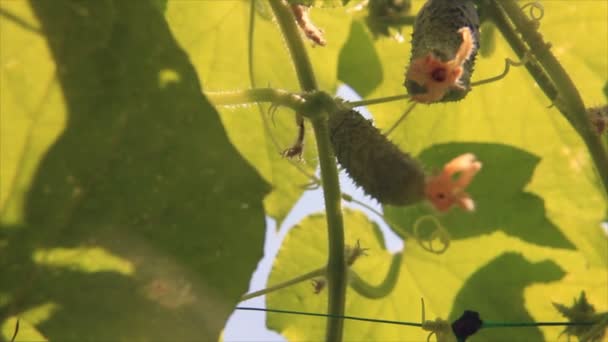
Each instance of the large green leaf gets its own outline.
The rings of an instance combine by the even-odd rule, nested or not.
[[[347,292],[346,315],[391,320],[416,322],[420,320],[420,298],[425,299],[426,317],[432,320],[438,317],[452,321],[468,309],[479,311],[483,319],[489,321],[560,320],[550,304],[562,294],[554,291],[550,296],[539,294],[532,298],[525,296],[530,288],[555,285],[557,280],[566,279],[564,268],[584,266],[583,258],[574,251],[537,247],[500,232],[495,232],[482,237],[454,241],[444,255],[433,255],[422,249],[415,243],[408,244],[394,289],[383,298],[369,299],[349,288]],[[326,262],[326,232],[324,216],[316,215],[304,220],[290,231],[281,248],[269,279],[269,286],[287,280],[321,266]],[[385,278],[392,258],[378,238],[377,228],[360,213],[345,212],[346,242],[352,245],[359,239],[363,248],[369,248],[368,255],[357,260],[353,269],[370,284],[380,284]],[[310,284],[305,282],[267,295],[267,307],[309,312],[325,312],[327,296],[325,291],[317,295]],[[417,341],[424,340],[429,333],[416,328],[361,322],[346,321],[344,340],[394,340]],[[268,327],[281,332],[289,341],[322,340],[324,332],[325,319],[277,314],[268,314]],[[472,340],[487,341],[539,340],[542,336],[540,328],[528,328],[521,330],[483,330]],[[597,286],[601,279],[588,281],[596,303],[601,304],[601,289]],[[544,329],[548,340],[555,339],[559,333],[559,328]]]
[[[172,31],[181,45],[187,52],[198,73],[199,77],[209,91],[224,91],[250,88],[248,57],[248,39],[250,3],[238,0],[224,1],[169,1],[166,15]],[[289,147],[297,136],[293,111],[281,108],[270,118],[267,105],[260,107],[252,105],[243,107],[218,107],[223,123],[232,142],[247,160],[251,162],[273,187],[273,191],[265,200],[265,207],[268,215],[280,221],[284,218],[303,192],[303,186],[310,180],[280,155],[281,151]],[[301,90],[282,36],[275,22],[266,20],[256,13],[253,55],[254,59],[253,67],[256,87],[270,86],[295,91]],[[325,30],[327,43],[326,47],[314,47],[308,42],[308,49],[320,89],[333,92],[337,85],[337,68],[338,54],[347,37],[350,19],[342,9],[311,10],[311,16],[316,25]],[[310,127],[307,136],[304,161],[300,166],[312,174],[316,166],[316,150]]]
[[[349,37],[340,54],[340,60],[338,74],[339,79],[357,90],[360,96],[366,96],[382,82],[382,66],[373,45],[373,37],[365,28],[364,22],[359,21],[353,21],[351,27]],[[366,73],[364,78],[359,75],[362,73]]]
[[[250,88],[247,64],[248,1],[125,1],[121,0],[30,2],[2,1],[0,16],[1,167],[0,172],[0,319],[3,339],[11,336],[17,314],[22,317],[23,339],[81,340],[93,337],[107,340],[216,338],[260,255],[263,227],[261,200],[268,189],[255,170],[274,188],[264,203],[267,213],[280,221],[299,197],[306,179],[278,154],[296,137],[293,113],[279,109],[275,125],[264,125],[265,106],[214,109],[201,93],[201,84],[213,91]],[[463,102],[418,107],[392,137],[406,151],[419,155],[430,169],[467,150],[476,153],[485,165],[471,189],[479,210],[473,215],[455,211],[438,218],[452,232],[453,242],[445,255],[432,255],[408,240],[397,285],[386,298],[369,300],[349,290],[347,312],[353,315],[417,322],[420,296],[427,301],[427,317],[455,318],[465,309],[477,309],[486,321],[562,320],[550,302],[568,302],[583,290],[599,311],[608,310],[607,273],[608,247],[599,227],[607,206],[584,145],[523,69],[515,69],[502,81],[474,89]],[[310,16],[325,32],[329,46],[308,49],[322,90],[334,91],[338,74],[368,98],[403,93],[403,72],[409,57],[409,45],[384,38],[371,42],[362,21],[353,23],[343,9],[313,9]],[[546,2],[540,29],[590,105],[604,104],[608,52],[605,44],[608,4],[600,1]],[[326,263],[325,219],[319,215],[304,222],[287,237],[270,279],[272,284]],[[276,24],[257,15],[253,72],[257,86],[300,89]],[[346,214],[348,244],[360,239],[371,255],[356,262],[355,269],[366,281],[381,282],[391,261],[374,228],[361,214]],[[351,322],[346,325],[346,338],[353,340],[423,340],[427,334],[417,329]],[[314,295],[309,285],[299,285],[268,297],[270,307],[319,312],[326,310],[326,294]],[[322,339],[324,320],[272,315],[268,324],[296,341]],[[476,340],[554,340],[559,328],[481,331]],[[478,60],[474,80],[501,72],[504,58],[513,54],[498,34],[493,56]],[[405,231],[429,209],[423,206],[405,209],[385,208]],[[404,102],[371,107],[381,128],[391,126],[405,106]],[[362,40],[370,50],[357,55],[374,67],[358,67],[350,57]],[[304,168],[315,168],[314,145],[309,133]],[[350,28],[352,37],[341,51]]]
[[[292,228],[284,240],[268,280],[269,286],[295,277],[323,266],[327,261],[327,237],[325,215],[311,215]],[[378,228],[359,212],[345,211],[344,216],[346,243],[352,246],[359,240],[362,247],[369,248],[368,256],[362,257],[356,261],[354,268],[372,282],[379,283],[388,269],[390,255],[384,248],[384,242],[379,239]],[[267,307],[309,312],[325,312],[327,308],[327,290],[315,295],[310,282],[305,282],[267,295]],[[325,319],[314,317],[268,314],[267,323],[268,327],[281,333],[290,341],[318,341],[324,338]],[[393,330],[385,335],[372,335],[368,330],[381,331],[388,327],[365,323],[346,322],[344,341],[379,340],[396,340]],[[377,307],[372,308],[366,303],[362,303],[362,298],[349,289],[347,293],[347,314],[368,317],[373,316],[390,318],[392,314]],[[408,319],[415,320],[419,318],[418,314]],[[371,301],[381,304],[385,301]]]
[[[24,2],[4,2],[1,7],[0,26],[2,34],[0,54],[1,67],[0,92],[2,96],[0,103],[0,153],[0,213],[3,223],[18,223],[23,214],[23,206],[24,196],[30,184],[32,175],[43,153],[63,129],[65,124],[65,106],[56,75],[54,62],[46,46],[46,41],[39,31],[37,20]]]
[[[474,89],[466,99],[456,104],[442,104],[431,106],[419,106],[393,137],[406,149],[416,153],[433,144],[460,141],[473,141],[496,142],[520,148],[539,157],[540,161],[530,181],[526,186],[526,191],[543,199],[548,219],[584,254],[590,265],[604,267],[608,266],[608,253],[605,236],[598,227],[606,210],[606,200],[594,171],[591,160],[582,141],[555,108],[546,108],[549,103],[523,68],[513,70],[501,81]],[[568,2],[545,2],[545,16],[541,22],[541,31],[552,44],[552,48],[581,92],[584,100],[590,104],[603,101],[602,88],[608,68],[608,63],[604,57],[608,52],[604,45],[591,49],[592,42],[582,38],[572,40],[571,36],[584,37],[583,32],[596,31],[600,40],[608,40],[608,34],[604,28],[608,22],[607,3],[583,0],[575,5]],[[512,56],[511,51],[501,38],[497,37],[497,48],[492,58],[480,59],[476,66],[476,78],[481,79],[495,74],[502,64],[501,59]],[[487,209],[497,215],[522,216],[519,212],[504,213],[497,203],[489,203],[495,208]],[[372,109],[380,111],[398,111],[399,105],[389,104]],[[389,125],[391,120],[382,115],[378,115],[379,125]],[[584,18],[565,26],[560,19],[567,18]],[[501,177],[496,175],[495,183],[504,183],[511,173],[506,173]],[[388,91],[389,85],[386,81],[384,91]],[[487,205],[481,197],[480,205]]]
[[[574,246],[546,216],[543,200],[533,193],[525,191],[525,187],[532,177],[539,158],[523,151],[506,145],[473,143],[452,143],[434,145],[420,153],[419,158],[430,170],[437,169],[450,160],[453,156],[471,152],[484,162],[483,172],[479,174],[469,191],[476,200],[476,212],[472,214],[457,210],[452,210],[441,217],[442,221],[449,222],[449,230],[453,239],[463,239],[491,233],[500,229],[506,234],[534,244],[558,248],[574,249]],[[436,215],[429,205],[417,205],[404,208],[384,207],[387,215],[398,220],[401,226],[397,228],[397,232],[404,237],[414,233],[412,228],[419,217],[426,215]],[[503,179],[499,183],[496,179]]]
[[[59,1],[3,1],[1,34],[2,134],[2,224],[0,231],[0,317],[4,339],[10,338],[15,322],[10,316],[22,316],[24,331],[20,338],[38,339],[41,335],[31,329],[32,325],[48,339],[64,341],[101,340],[216,340],[238,298],[247,288],[248,280],[262,254],[264,231],[263,196],[269,191],[268,186],[230,143],[216,111],[201,93],[201,85],[185,53],[178,46],[155,3],[143,1],[100,0],[87,2]],[[42,27],[40,32],[28,30],[10,17]]]

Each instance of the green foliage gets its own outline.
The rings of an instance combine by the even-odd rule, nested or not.
[[[251,87],[248,77],[249,70],[247,57],[249,4],[242,1],[200,1],[190,2],[174,1],[169,3],[166,15],[173,34],[181,46],[187,53],[207,91],[246,89]],[[303,192],[303,186],[309,182],[308,178],[292,166],[286,159],[281,157],[280,152],[291,145],[296,135],[296,125],[291,111],[280,107],[269,122],[268,105],[262,105],[261,110],[255,105],[242,107],[218,107],[223,124],[231,141],[239,151],[273,187],[273,191],[264,200],[267,215],[281,221]],[[260,87],[273,86],[295,91],[300,87],[280,32],[274,23],[256,15],[256,21],[253,50],[255,83]],[[315,24],[326,31],[326,39],[332,44],[324,48],[308,48],[320,88],[331,92],[337,88],[337,56],[348,33],[350,18],[338,7],[312,13]],[[308,133],[304,158],[305,163],[299,165],[312,173],[316,165],[314,138]],[[202,16],[210,20],[201,21]],[[278,146],[272,141],[277,140]]]
[[[593,165],[579,137],[555,109],[547,108],[548,102],[524,69],[514,69],[501,81],[476,88],[461,102],[447,105],[419,106],[390,137],[404,150],[417,154],[431,172],[448,160],[464,152],[473,152],[485,164],[470,190],[477,205],[477,212],[468,214],[455,210],[438,218],[452,235],[451,245],[445,254],[436,256],[424,251],[413,242],[405,244],[404,263],[397,286],[391,295],[377,301],[363,300],[351,292],[347,293],[347,314],[368,317],[413,321],[419,317],[419,298],[424,297],[427,304],[427,315],[453,319],[465,309],[478,310],[484,318],[493,321],[559,320],[546,297],[566,299],[585,288],[596,303],[608,303],[605,278],[608,256],[606,237],[598,227],[606,212],[606,200],[593,170]],[[597,33],[606,41],[606,4],[583,2],[574,7],[562,2],[547,2],[540,28],[579,89],[586,103],[602,103],[608,51],[586,39],[571,39],[584,36],[584,31]],[[390,39],[378,39],[373,43],[383,69],[370,68],[349,75],[349,84],[369,99],[402,93],[403,69],[408,58],[406,45]],[[406,338],[416,340],[426,338],[422,333],[388,326],[375,327],[366,323],[346,323],[346,338],[374,340]],[[561,328],[513,329],[499,331],[483,330],[472,340],[555,340]],[[511,50],[500,36],[495,36],[494,53],[478,60],[473,81],[493,76],[501,72],[505,57],[513,58]],[[284,289],[284,295],[269,296],[268,305],[306,311],[324,310],[307,288],[294,289],[301,301],[296,304],[286,299],[295,295]],[[313,321],[294,323],[294,319],[270,315],[269,326],[297,339],[315,339]],[[410,234],[414,222],[424,215],[435,214],[425,205],[404,208],[385,207],[387,216]],[[302,248],[290,244],[294,231],[283,245],[270,278],[270,284],[293,263],[301,259]],[[388,103],[370,107],[376,123],[381,129],[390,127],[406,107],[401,103]],[[369,282],[380,282],[387,270],[376,267],[357,272]],[[386,258],[379,265],[388,266],[390,259],[381,251],[372,248],[370,256]],[[316,240],[307,239],[306,245],[323,247],[323,232]],[[311,265],[321,264],[323,259],[306,256]],[[383,80],[371,90],[366,80]],[[374,241],[357,234],[366,247]],[[357,228],[347,222],[347,232]],[[416,1],[415,10],[422,4]]]
[[[139,1],[101,0],[86,2],[2,1],[0,5],[0,261],[0,339],[9,340],[20,316],[19,339],[82,340],[217,339],[229,314],[245,290],[263,250],[264,214],[281,222],[300,197],[309,178],[279,154],[292,143],[296,133],[293,111],[280,107],[271,119],[268,104],[216,107],[202,92],[272,87],[299,92],[298,79],[280,33],[263,3],[257,1],[253,39],[253,80],[249,80],[249,3],[245,1]],[[459,103],[419,105],[390,137],[402,150],[418,157],[430,173],[460,153],[473,152],[484,165],[469,190],[478,207],[474,214],[453,210],[441,216],[425,205],[383,208],[397,233],[406,239],[394,286],[386,296],[371,300],[348,288],[346,310],[348,315],[406,321],[420,320],[420,297],[425,298],[427,319],[454,319],[467,309],[478,311],[488,321],[546,321],[562,319],[550,302],[566,302],[583,290],[599,312],[607,311],[608,244],[599,226],[607,211],[606,197],[581,138],[541,92],[524,68],[514,68],[503,80],[474,89]],[[310,11],[315,24],[326,32],[327,47],[307,47],[320,89],[332,93],[342,80],[367,99],[403,94],[404,71],[409,59],[410,43],[374,35],[363,16],[347,13],[339,0],[299,2],[321,6]],[[596,42],[607,41],[608,3],[599,1],[546,2],[540,30],[589,106],[604,104],[607,98],[608,46]],[[328,249],[325,216],[312,215],[293,228],[282,245],[268,282],[272,285],[326,265]],[[346,211],[346,244],[354,245],[358,239],[370,255],[360,257],[352,267],[360,278],[373,285],[383,283],[393,259],[376,228],[362,213]],[[310,284],[302,283],[267,296],[267,307],[321,313],[327,310],[327,290],[315,295]],[[344,340],[424,340],[429,334],[421,329],[346,321]],[[268,326],[292,340],[318,340],[324,337],[325,319],[269,314]],[[442,255],[431,254],[411,239],[414,224],[426,215],[435,215],[451,234],[450,248]],[[517,59],[497,30],[489,36],[494,48],[477,60],[472,82],[501,73],[505,58]],[[471,341],[556,340],[561,327],[515,329],[482,329]],[[380,130],[393,126],[407,104],[395,102],[369,107]],[[300,169],[312,174],[318,163],[310,128]],[[409,13],[417,13],[423,2],[415,0]],[[403,28],[403,35],[409,37],[412,28]]]
[[[365,96],[372,92],[382,81],[382,67],[377,53],[373,45],[372,35],[366,31],[365,26],[361,21],[353,21],[350,30],[349,36],[339,55],[338,73],[338,77],[341,81],[358,90],[360,96]],[[360,77],[360,73],[365,73],[369,76],[364,78]]]
[[[2,8],[42,28],[43,37],[2,19],[2,225],[0,229],[0,318],[5,339],[15,322],[9,316],[21,316],[50,340],[176,340],[217,338],[239,295],[246,291],[249,277],[261,256],[265,222],[261,200],[270,188],[231,145],[216,111],[201,93],[201,85],[186,55],[176,43],[163,16],[151,4],[108,0],[76,4],[68,1],[40,2],[2,2]],[[40,336],[23,329],[23,338]]]

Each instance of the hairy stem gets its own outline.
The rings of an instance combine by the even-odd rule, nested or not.
[[[525,47],[524,42],[530,48],[529,53],[538,63],[542,69],[532,72],[528,62],[526,66],[541,88],[575,129],[584,141],[591,155],[600,179],[603,183],[604,195],[608,195],[608,156],[607,147],[596,133],[593,126],[588,117],[586,109],[579,92],[568,74],[550,50],[548,45],[538,31],[533,21],[528,18],[515,0],[492,0],[486,4],[492,19],[516,52],[522,59]],[[513,26],[506,22],[504,15],[512,22]],[[522,42],[516,32],[521,32]]]
[[[326,266],[307,273],[294,278],[261,290],[245,294],[241,298],[243,301],[263,295],[294,285],[303,281],[309,280],[318,277],[326,275]]]
[[[285,106],[296,110],[300,110],[305,101],[300,95],[283,90],[270,88],[259,88],[255,89],[225,92],[207,92],[203,94],[216,106],[253,104],[263,102],[270,102],[276,105]]]
[[[342,341],[343,320],[336,317],[344,314],[346,286],[347,282],[346,273],[347,267],[344,257],[345,253],[343,221],[341,207],[341,194],[336,163],[329,137],[329,129],[326,115],[320,115],[312,120],[318,151],[328,228],[328,234],[329,252],[327,268],[328,292],[328,313],[334,316],[328,318],[326,337],[327,341]]]
[[[255,88],[257,87],[255,79],[254,66],[254,49],[255,27],[255,1],[253,0],[250,3],[249,29],[248,38],[248,65],[249,77],[251,88]],[[276,149],[278,154],[282,154],[282,150],[278,142],[272,134],[268,120],[260,103],[257,103],[265,132],[268,137]],[[298,162],[289,158],[289,163],[308,178],[315,176]]]
[[[311,118],[317,143],[318,152],[324,196],[327,223],[329,252],[327,268],[328,292],[328,314],[332,316],[327,318],[326,335],[326,341],[341,341],[343,332],[343,320],[339,317],[344,315],[346,287],[346,264],[344,258],[344,234],[337,166],[330,142],[327,115],[324,111],[323,115],[316,115]],[[305,91],[314,91],[318,88],[312,67],[304,43],[290,8],[284,0],[269,0],[272,9],[284,37],[295,67],[301,88]],[[303,122],[297,121],[300,126]]]
[[[353,108],[363,106],[367,106],[371,105],[384,103],[403,100],[411,97],[407,94],[401,94],[403,95],[398,95],[392,96],[366,100],[349,102],[348,105]]]
[[[282,0],[269,0],[272,9],[284,37],[295,67],[299,82],[303,90],[308,91],[316,90],[318,88],[311,63],[294,17],[290,7]]]

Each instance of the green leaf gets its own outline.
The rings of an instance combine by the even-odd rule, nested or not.
[[[65,125],[65,105],[58,82],[55,70],[55,65],[47,48],[45,39],[41,34],[38,22],[25,2],[5,2],[0,9],[1,29],[2,34],[0,54],[0,92],[2,96],[0,103],[0,146],[9,147],[0,149],[0,218],[4,224],[17,224],[22,220],[24,197],[42,155],[63,130]]]
[[[36,320],[36,314],[40,315],[40,312],[44,311],[44,307],[43,310],[35,310],[31,312],[24,313],[21,317],[13,317],[6,320],[1,328],[0,335],[7,341],[12,341],[13,336],[15,336],[14,341],[49,341],[46,337],[39,333],[31,323],[24,318],[24,316],[32,317],[33,315]],[[16,332],[17,323],[18,322],[18,329]]]
[[[434,144],[468,141],[501,143],[524,150],[541,158],[532,178],[526,186],[527,191],[542,198],[548,219],[583,253],[591,265],[606,267],[608,258],[605,234],[598,228],[606,209],[606,199],[599,186],[589,154],[581,140],[556,109],[547,107],[548,101],[522,67],[511,71],[503,80],[476,88],[463,101],[448,105],[419,106],[392,137],[406,150],[416,153]],[[601,56],[606,47],[591,48],[582,40],[571,40],[569,36],[591,28],[607,39],[606,32],[599,27],[604,27],[608,17],[597,14],[608,5],[595,2],[586,2],[575,9],[563,3],[547,3],[541,29],[576,84],[587,103],[595,103],[602,98],[601,87],[604,81],[601,75],[608,72],[608,63]],[[502,59],[512,54],[501,37],[497,37],[497,46],[494,55],[477,63],[474,79],[482,79],[497,73]],[[573,15],[570,11],[576,11],[576,16],[590,18],[583,23],[573,22],[566,30],[555,22],[560,18]],[[372,108],[373,113],[399,112],[403,104],[386,104]],[[385,82],[373,96],[388,92],[392,86],[394,93],[399,91],[395,80],[390,81],[385,73]],[[504,212],[504,207],[495,202],[494,215],[498,217],[506,215],[512,216],[517,220],[521,215],[511,211]],[[386,114],[376,116],[379,127],[389,127],[395,119]],[[389,52],[398,50],[392,42],[384,42],[391,45],[377,51]],[[506,173],[494,182],[502,183],[512,174]],[[542,235],[545,231],[539,231],[533,234]],[[385,67],[388,61],[383,59]]]
[[[268,282],[269,286],[282,282],[323,266],[327,261],[327,237],[325,215],[311,215],[290,230],[283,243],[275,261]],[[373,283],[380,283],[388,269],[390,255],[384,248],[384,243],[377,232],[378,228],[360,212],[344,211],[345,243],[352,246],[359,240],[362,248],[368,248],[367,255],[360,257],[353,266],[356,271],[364,275],[366,280]],[[281,309],[323,313],[327,311],[327,290],[315,295],[311,283],[305,282],[266,295],[267,307]],[[272,314],[268,313],[267,327],[282,333],[289,341],[306,340],[324,340],[325,319],[313,317]],[[344,340],[387,340],[390,335],[369,335],[369,330],[376,328],[380,330],[388,328],[367,323],[346,322]],[[367,317],[378,314],[378,311],[368,311],[367,303],[361,303],[362,299],[349,288],[347,292],[346,314]],[[385,318],[391,313],[381,312],[382,316],[376,318]],[[362,301],[383,303],[384,301]]]
[[[0,231],[0,315],[4,339],[12,316],[22,316],[49,340],[168,340],[217,339],[233,306],[246,290],[250,276],[262,254],[265,222],[262,201],[269,188],[255,170],[243,159],[229,141],[215,109],[201,93],[201,85],[185,53],[178,47],[163,17],[152,2],[101,1],[3,2],[1,8],[41,28],[43,36],[2,18],[2,93],[13,100],[2,103],[2,145],[15,147],[2,150],[2,172],[13,176],[2,185],[3,209],[23,206],[23,210],[4,209]],[[4,135],[5,123],[17,123],[14,134]]]
[[[366,31],[363,23],[359,21],[353,21],[351,27],[348,40],[340,52],[340,56],[338,68],[338,75],[339,79],[347,84],[355,90],[361,96],[366,96],[378,86],[382,81],[382,68],[376,51],[373,46],[373,40],[370,34]],[[365,74],[365,78],[361,78],[361,74]]]
[[[477,238],[453,241],[445,255],[432,255],[413,242],[407,244],[395,288],[384,298],[369,300],[349,287],[347,294],[346,314],[352,316],[400,321],[419,322],[421,313],[420,298],[424,298],[427,320],[438,318],[454,320],[465,310],[478,310],[483,320],[491,321],[519,321],[545,320],[555,313],[545,295],[530,299],[534,305],[543,307],[543,313],[530,312],[523,296],[530,287],[552,285],[565,276],[562,266],[553,260],[558,260],[562,263],[583,262],[576,252],[535,247],[499,232]],[[322,266],[326,261],[326,233],[324,217],[318,215],[308,217],[290,231],[281,247],[268,281],[269,286],[284,281]],[[377,227],[360,213],[346,211],[345,215],[346,243],[353,245],[358,239],[363,248],[369,248],[366,256],[358,259],[353,268],[362,279],[371,284],[379,284],[385,279],[392,257],[384,248],[376,233]],[[267,295],[267,308],[326,313],[326,292],[316,295],[310,283],[301,283]],[[352,321],[345,321],[345,340],[424,340],[429,333],[416,328]],[[267,326],[281,333],[289,340],[319,340],[323,338],[325,319],[268,313]],[[506,330],[490,329],[483,330],[471,341],[488,341],[537,340],[542,337],[541,329],[527,328],[523,330]],[[545,329],[548,336],[558,336],[560,327]],[[503,274],[508,272],[508,280]]]
[[[532,193],[525,191],[525,187],[532,177],[535,169],[539,162],[539,158],[524,151],[506,145],[473,143],[452,143],[448,144],[436,144],[425,150],[418,157],[429,170],[437,170],[455,156],[471,152],[484,162],[483,167],[468,191],[475,201],[476,210],[473,214],[457,210],[452,210],[440,218],[442,222],[449,222],[449,232],[453,239],[465,239],[498,231],[534,244],[557,248],[574,249],[575,247],[546,216],[542,198]],[[412,234],[415,221],[423,215],[436,215],[429,205],[418,205],[403,208],[393,207],[385,207],[385,214],[390,217],[396,219],[407,233]],[[404,239],[408,235],[398,231]],[[496,179],[503,179],[499,183]],[[514,215],[509,213],[519,213]]]
[[[495,259],[508,248],[522,253],[527,259],[538,260],[542,255],[559,266],[565,274],[559,281],[526,286],[522,299],[528,314],[520,318],[532,317],[536,320],[560,320],[550,309],[545,294],[551,293],[562,301],[584,290],[593,291],[599,303],[608,303],[607,280],[597,275],[606,272],[608,256],[606,237],[599,227],[606,210],[606,202],[587,150],[581,140],[556,109],[546,107],[549,103],[523,68],[512,69],[503,80],[476,88],[462,102],[446,105],[418,106],[392,137],[407,151],[420,154],[421,159],[432,169],[463,152],[475,152],[484,165],[470,190],[478,205],[478,211],[468,215],[455,210],[438,218],[457,242],[467,245],[470,250],[494,250]],[[541,31],[577,86],[586,103],[596,103],[602,99],[601,89],[608,66],[605,46],[593,47],[591,40],[571,37],[584,37],[583,31],[599,33],[598,39],[608,40],[604,28],[608,20],[605,3],[583,2],[573,7],[564,2],[545,2],[545,16],[541,22]],[[489,292],[496,300],[479,313],[488,320],[498,321],[508,307],[509,297],[516,302],[512,293],[491,290],[495,284],[510,281],[511,270],[519,269],[515,262],[490,276],[478,277],[461,290],[462,295]],[[389,70],[398,70],[398,55],[403,47],[392,41],[384,40],[376,43],[385,71],[384,82],[370,97],[393,95],[403,91],[400,85],[403,76]],[[473,80],[483,79],[499,73],[505,57],[515,58],[502,37],[496,36],[496,49],[491,58],[479,59]],[[430,213],[426,207],[400,209],[386,208],[388,216],[407,230],[423,214]],[[406,105],[391,103],[371,108],[380,127],[390,127]],[[527,243],[520,250],[507,242],[483,243],[487,236],[496,236],[498,230]],[[447,253],[434,269],[439,280],[442,272],[455,273]],[[511,339],[524,340],[525,332],[518,330],[506,335]],[[560,332],[543,329],[545,340],[555,339]],[[489,317],[491,306],[500,306],[503,310]],[[523,251],[533,246],[547,251],[529,253]],[[571,259],[549,255],[561,250]],[[442,303],[452,302],[451,298],[436,294]],[[476,255],[473,263],[478,267],[484,264]],[[584,21],[573,20],[561,21],[565,18],[585,18]],[[458,316],[462,311],[454,310],[450,317]],[[447,289],[457,285],[444,282]],[[479,142],[498,144],[492,147]],[[502,318],[514,320],[506,314]]]
[[[182,48],[187,52],[207,91],[218,91],[250,88],[248,60],[248,26],[250,5],[242,1],[170,1],[167,16],[171,29]],[[303,186],[311,180],[299,171],[287,160],[280,155],[283,150],[291,146],[297,135],[294,112],[280,107],[274,115],[268,115],[269,106],[263,105],[261,113],[258,105],[234,108],[218,107],[223,123],[232,142],[243,156],[252,164],[273,187],[273,191],[265,200],[266,213],[280,222],[284,218],[303,192]],[[254,44],[254,74],[256,87],[275,87],[296,91],[300,89],[290,58],[279,29],[274,22],[265,20],[256,14]],[[324,30],[328,45],[324,47],[309,47],[308,49],[320,89],[332,92],[336,89],[338,54],[347,37],[350,20],[342,8],[312,9],[311,16],[316,25]],[[308,126],[304,160],[299,166],[312,174],[317,165],[315,144],[311,134],[312,130]],[[210,18],[203,22],[200,18]]]
[[[600,189],[591,160],[582,141],[555,108],[547,108],[549,102],[523,68],[514,68],[503,80],[476,88],[461,102],[417,107],[391,137],[406,151],[416,154],[434,144],[458,142],[488,142],[504,144],[524,150],[540,158],[532,179],[526,186],[526,191],[543,199],[547,217],[580,252],[585,254],[590,264],[605,267],[608,259],[605,237],[598,227],[606,210],[606,200]],[[593,48],[594,44],[587,40],[570,38],[584,36],[583,31],[588,30],[599,33],[598,39],[608,39],[603,28],[608,19],[605,14],[606,4],[597,2],[584,2],[575,8],[564,3],[547,2],[545,6],[545,16],[541,22],[541,32],[552,44],[552,48],[578,87],[586,103],[597,103],[603,101],[602,87],[608,64],[603,56],[607,53],[604,46]],[[403,93],[403,67],[408,58],[404,45],[392,40],[384,39],[374,42],[384,69],[383,82],[368,98],[388,96]],[[481,59],[476,65],[474,81],[497,75],[504,65],[504,57],[515,58],[502,37],[496,37],[496,49],[491,58]],[[370,108],[379,128],[391,127],[405,107],[406,103],[386,103]],[[560,18],[575,16],[587,18],[581,22],[569,22],[567,30]],[[495,217],[515,214],[497,206],[494,210]],[[502,183],[509,174],[505,174],[494,183]]]

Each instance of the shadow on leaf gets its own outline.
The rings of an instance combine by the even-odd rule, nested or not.
[[[534,263],[527,260],[520,253],[504,253],[478,269],[475,273],[470,276],[456,296],[449,317],[450,322],[454,321],[466,310],[478,311],[483,321],[496,322],[533,322],[534,320],[525,308],[524,293],[526,287],[536,283],[547,283],[560,280],[565,274],[563,270],[552,261],[545,261]],[[494,328],[482,329],[472,337],[470,341],[540,341],[544,340],[540,329],[535,327],[527,327],[525,328]]]
[[[151,1],[100,0],[89,2],[59,1],[30,1],[40,21],[54,59],[68,110],[67,128],[41,161],[27,198],[25,224],[22,228],[2,229],[7,237],[1,250],[0,268],[9,271],[0,273],[0,294],[9,293],[8,302],[0,301],[0,321],[46,303],[53,303],[58,308],[37,324],[42,333],[52,340],[83,340],[93,338],[100,340],[217,340],[231,310],[248,286],[250,276],[262,255],[265,222],[262,200],[270,188],[231,145],[215,110],[204,96],[193,67],[172,36],[162,15]]]
[[[447,162],[456,156],[469,152],[474,153],[484,165],[468,189],[476,204],[476,212],[468,213],[458,209],[453,209],[439,218],[454,239],[462,239],[491,233],[500,230],[507,234],[534,244],[559,248],[574,249],[574,246],[546,216],[543,199],[536,195],[525,191],[525,187],[532,177],[540,158],[525,151],[508,145],[475,143],[453,143],[434,145],[421,153],[419,158],[429,170],[438,170]],[[402,208],[385,206],[385,214],[411,232],[411,228],[419,217],[430,214],[437,215],[427,204]]]

